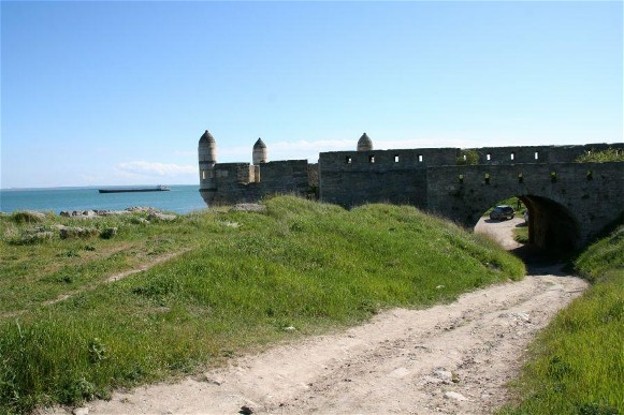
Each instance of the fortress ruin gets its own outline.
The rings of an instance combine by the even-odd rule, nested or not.
[[[426,211],[438,214],[472,228],[485,211],[499,201],[514,196],[519,197],[529,210],[529,239],[537,246],[562,250],[576,249],[588,243],[605,227],[624,214],[624,162],[580,163],[576,159],[589,152],[612,149],[624,152],[624,143],[553,146],[489,147],[471,149],[437,148],[374,150],[372,141],[365,132],[358,141],[355,151],[320,152],[317,165],[304,160],[268,161],[267,145],[259,138],[252,148],[252,163],[217,163],[216,140],[207,130],[199,139],[200,194],[208,206],[258,201],[265,196],[275,194],[294,194],[350,208],[361,204],[377,202],[412,205]]]

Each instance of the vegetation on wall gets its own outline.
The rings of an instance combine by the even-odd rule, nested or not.
[[[593,163],[616,162],[624,162],[624,149],[610,148],[605,150],[595,151],[587,151],[582,155],[578,157],[575,161],[581,163]]]
[[[472,149],[468,150],[461,150],[460,154],[457,159],[457,164],[460,165],[475,165],[479,164],[479,153],[475,150]]]

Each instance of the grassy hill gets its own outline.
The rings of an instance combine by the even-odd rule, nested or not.
[[[490,241],[447,222],[406,206],[368,205],[347,211],[339,207],[292,197],[276,197],[265,201],[265,212],[239,212],[219,209],[181,216],[172,221],[145,221],[145,213],[81,220],[48,215],[33,222],[17,215],[0,216],[0,412],[25,412],[40,404],[79,402],[84,399],[107,396],[113,388],[161,379],[219,364],[224,358],[263,347],[267,344],[361,322],[381,309],[397,306],[422,307],[455,299],[459,294],[494,282],[523,278],[525,265]],[[98,230],[62,239],[54,233],[59,223]],[[114,282],[107,282],[111,276],[152,262],[157,265]],[[119,229],[113,238],[105,231],[113,226]],[[44,232],[47,236],[39,238],[28,236]]]
[[[576,259],[575,264],[577,272],[592,283],[590,289],[559,314],[533,344],[531,351],[532,359],[524,370],[523,376],[514,384],[518,403],[503,410],[503,414],[560,414],[605,415],[624,414],[624,224],[608,237],[591,246]]]

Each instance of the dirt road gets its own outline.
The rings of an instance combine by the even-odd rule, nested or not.
[[[537,331],[545,325],[555,313],[585,288],[584,281],[572,277],[530,276],[520,282],[498,285],[464,295],[456,302],[419,311],[398,309],[384,312],[365,325],[350,329],[343,333],[312,338],[289,345],[281,345],[260,355],[244,357],[233,362],[230,367],[205,373],[175,384],[160,384],[139,388],[129,393],[115,393],[111,401],[96,401],[88,404],[89,414],[143,414],[194,413],[237,414],[244,405],[258,413],[293,414],[322,413],[392,413],[411,414],[448,413],[477,414],[488,413],[506,400],[505,383],[516,374],[527,345]]]
[[[319,413],[484,414],[496,409],[507,400],[506,382],[516,375],[527,346],[538,330],[544,327],[556,312],[584,290],[586,283],[578,278],[543,275],[526,277],[522,282],[501,284],[463,295],[457,302],[424,310],[395,309],[381,313],[368,323],[337,334],[316,337],[278,346],[264,353],[234,360],[229,367],[204,373],[174,384],[160,384],[139,388],[127,393],[115,393],[110,401],[95,401],[80,409],[91,414],[208,414],[234,414],[247,409],[254,413],[295,414]]]

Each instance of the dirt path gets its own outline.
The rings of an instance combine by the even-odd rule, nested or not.
[[[110,401],[96,401],[88,404],[89,414],[142,414],[195,413],[236,414],[244,406],[251,407],[255,413],[296,414],[319,413],[387,413],[416,414],[443,413],[486,414],[506,401],[505,383],[517,373],[523,353],[536,332],[547,324],[554,314],[585,288],[585,282],[574,277],[530,276],[521,282],[502,284],[464,295],[456,302],[423,310],[396,309],[382,313],[366,324],[338,334],[311,338],[289,345],[278,346],[264,353],[234,360],[229,367],[204,373],[175,384],[159,384],[140,388],[128,393],[115,393]]]
[[[525,222],[523,218],[517,217],[510,220],[498,222],[486,218],[482,218],[475,227],[474,232],[488,235],[507,250],[511,250],[519,248],[522,245],[515,241],[513,237],[513,229],[518,226],[522,226]]]
[[[116,392],[110,401],[94,401],[79,409],[90,414],[235,414],[247,408],[255,413],[290,414],[324,413],[477,414],[489,413],[502,405],[507,399],[505,384],[517,374],[524,351],[538,330],[544,327],[557,312],[585,289],[586,283],[578,278],[549,275],[527,276],[522,282],[501,284],[463,295],[457,302],[424,310],[393,309],[379,314],[368,323],[337,334],[314,337],[276,347],[258,355],[248,356],[233,360],[229,367],[207,372],[173,384],[158,384],[139,388],[128,393]],[[512,228],[511,222],[503,222],[493,233],[508,233]]]

